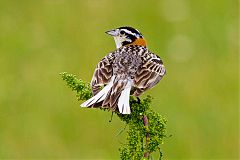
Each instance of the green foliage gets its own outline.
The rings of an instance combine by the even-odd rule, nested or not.
[[[76,95],[79,101],[80,100],[86,100],[90,98],[91,98],[92,94],[91,91],[90,84],[82,81],[81,79],[77,79],[75,75],[69,74],[65,72],[59,74],[61,75],[63,80],[67,82],[67,84],[71,89],[77,93],[77,95]]]
[[[163,139],[166,135],[166,119],[161,116],[160,114],[155,112],[150,109],[150,106],[152,98],[149,96],[145,97],[140,103],[137,101],[132,97],[131,96],[130,103],[132,112],[130,115],[126,115],[118,114],[121,120],[122,120],[128,124],[129,128],[127,138],[127,142],[125,145],[120,148],[121,158],[121,159],[126,160],[131,159],[138,160],[143,158],[144,153],[148,152],[151,153],[155,151],[160,150],[160,146],[163,142]],[[148,118],[148,122],[149,120],[148,126],[145,126],[144,123],[143,118],[145,114]],[[144,141],[146,139],[146,134],[149,134],[148,143],[147,145]],[[160,159],[162,154],[160,151]]]
[[[163,142],[163,139],[166,135],[166,119],[162,117],[159,113],[157,113],[150,109],[150,106],[152,98],[148,96],[142,100],[135,100],[132,96],[130,99],[131,111],[133,112],[129,115],[125,115],[115,112],[115,113],[120,119],[126,123],[128,127],[126,143],[120,147],[120,159],[125,160],[133,159],[131,160],[149,159],[150,158],[143,155],[146,153],[152,154],[151,153],[156,151],[160,151],[160,158],[161,160],[162,154],[160,150],[160,146]],[[78,100],[85,100],[89,99],[92,95],[89,83],[88,83],[76,78],[77,76],[64,72],[59,75],[61,75],[63,80],[67,82],[67,84],[71,89],[77,93]],[[144,116],[148,117],[148,125],[144,124]]]

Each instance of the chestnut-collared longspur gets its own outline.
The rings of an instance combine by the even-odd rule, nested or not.
[[[146,42],[142,34],[138,30],[131,27],[122,27],[105,32],[114,38],[116,45],[117,49],[104,57],[98,64],[93,75],[91,83],[92,92],[94,96],[88,100],[81,104],[81,107],[90,107],[94,108],[99,107],[107,108],[113,111],[116,111],[122,114],[130,114],[131,112],[129,102],[129,98],[130,94],[137,97],[141,95],[142,93],[156,85],[162,78],[165,75],[166,71],[162,61],[159,56],[149,51],[147,47]]]

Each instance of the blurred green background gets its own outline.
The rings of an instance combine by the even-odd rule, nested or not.
[[[112,113],[98,110],[80,108],[74,93],[70,90],[60,78],[59,73],[65,71],[75,74],[86,81],[90,81],[95,67],[99,60],[115,48],[114,40],[103,32],[107,30],[122,26],[132,26],[140,30],[147,40],[149,49],[157,54],[162,58],[167,69],[167,76],[154,88],[143,95],[151,94],[154,98],[153,108],[168,119],[168,134],[173,136],[166,139],[162,147],[165,159],[237,159],[239,150],[239,73],[238,50],[239,44],[237,23],[239,19],[237,11],[238,3],[234,0],[221,0],[217,1],[207,0],[198,1],[184,0],[133,1],[123,0],[119,1],[103,0],[43,0],[39,1],[21,0],[0,0],[0,145],[0,159],[37,159],[119,159],[118,147],[124,142],[125,134],[118,135],[119,131],[125,126],[117,117],[113,117],[112,123],[108,122]]]

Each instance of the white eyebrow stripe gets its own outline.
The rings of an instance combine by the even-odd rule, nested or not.
[[[123,31],[134,36],[139,37],[139,35],[137,35],[137,34],[130,31],[126,29],[122,29]]]

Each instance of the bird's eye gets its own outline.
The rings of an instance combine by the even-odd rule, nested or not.
[[[120,33],[122,36],[125,32],[124,31],[120,31]]]

